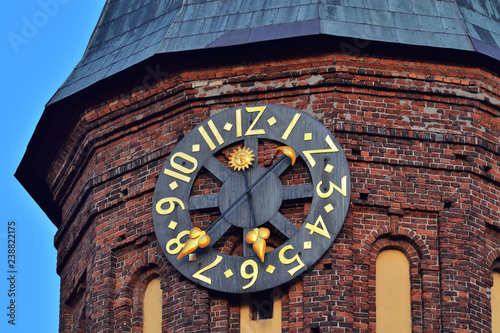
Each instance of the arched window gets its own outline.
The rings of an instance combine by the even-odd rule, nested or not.
[[[396,333],[411,332],[412,328],[411,315],[410,280],[410,271],[409,262],[405,255],[401,252],[396,250],[386,250],[379,253],[376,262],[376,326],[377,332],[392,333]]]
[[[492,332],[495,333],[500,332],[500,271],[493,271],[492,275],[493,279],[493,285],[491,289],[491,300]]]
[[[143,333],[161,333],[162,319],[162,291],[160,287],[160,283],[161,279],[158,277],[150,281],[145,291],[143,305]]]

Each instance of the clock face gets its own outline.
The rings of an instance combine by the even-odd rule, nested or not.
[[[218,291],[234,293],[256,292],[277,286],[297,277],[311,266],[329,249],[342,227],[350,202],[350,176],[346,158],[333,134],[318,121],[304,112],[285,106],[269,104],[257,104],[230,109],[214,115],[189,132],[178,144],[164,164],[156,185],[153,201],[153,217],[155,232],[160,245],[168,259],[179,272],[197,284]]]

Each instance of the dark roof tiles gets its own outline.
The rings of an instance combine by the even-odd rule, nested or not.
[[[319,34],[359,38],[377,41],[481,52],[500,61],[500,4],[495,0],[273,0],[151,0],[143,1],[121,0],[110,0],[106,4],[83,58],[49,103],[54,103],[157,54],[243,44],[253,42]]]

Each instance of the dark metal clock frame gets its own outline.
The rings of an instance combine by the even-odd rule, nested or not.
[[[231,293],[244,293],[260,291],[281,285],[298,276],[318,261],[330,247],[341,229],[349,207],[351,189],[350,175],[346,158],[339,144],[330,131],[320,122],[304,112],[286,106],[270,104],[254,104],[228,109],[209,118],[188,133],[177,145],[165,163],[157,181],[153,202],[153,217],[155,232],[160,245],[168,259],[179,272],[194,282],[211,289]],[[279,177],[287,168],[293,168],[290,158],[285,158],[250,191],[247,199],[237,203],[208,233],[210,240],[209,245],[179,259],[176,257],[188,239],[188,235],[193,226],[189,211],[218,207],[221,212],[228,208],[234,199],[268,170],[254,163],[245,171],[233,171],[213,157],[221,149],[239,142],[254,152],[257,161],[259,140],[271,140],[292,148],[306,164],[313,184],[282,187]],[[268,222],[288,238],[282,245],[266,254],[263,263],[246,243],[242,257],[223,254],[211,247],[233,225],[242,229],[243,235]],[[299,229],[278,211],[283,201],[310,197],[312,206]],[[203,167],[223,183],[220,193],[202,196],[190,196],[192,186],[197,175]]]

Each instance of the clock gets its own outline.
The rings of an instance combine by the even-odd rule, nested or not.
[[[325,126],[308,114],[293,108],[272,104],[257,104],[228,109],[210,117],[188,133],[177,145],[164,164],[156,183],[152,206],[155,234],[166,257],[179,272],[192,281],[207,288],[228,293],[244,293],[255,292],[279,286],[299,276],[320,259],[331,246],[341,229],[349,207],[350,197],[350,175],[346,158],[338,142]],[[302,215],[293,213],[301,210]]]

